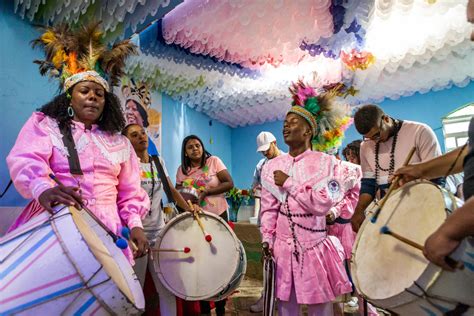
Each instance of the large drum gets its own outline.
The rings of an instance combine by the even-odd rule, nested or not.
[[[155,252],[155,268],[162,283],[173,294],[185,300],[211,300],[216,301],[226,298],[237,288],[244,276],[246,269],[246,258],[244,248],[232,230],[222,218],[207,212],[200,213],[200,217],[206,232],[212,236],[212,242],[207,242],[201,229],[191,213],[187,212],[174,218],[164,227],[156,241],[155,249],[179,249],[190,248],[190,253],[178,252]]]
[[[144,307],[144,299],[140,285],[131,266],[125,256],[103,229],[84,212],[71,208],[62,207],[54,216],[44,212],[0,239],[1,258],[0,279],[0,315],[84,315],[131,315],[140,313]]]
[[[466,268],[452,272],[447,272],[426,260],[421,251],[389,235],[380,234],[381,227],[386,226],[393,232],[417,243],[423,245],[428,237],[441,225],[452,211],[463,203],[443,189],[427,181],[420,180],[407,184],[391,194],[375,223],[370,223],[371,213],[375,212],[376,206],[372,207],[358,234],[353,250],[351,269],[353,280],[358,292],[375,305],[401,315],[441,315],[456,309],[456,315],[474,315],[474,242],[472,238],[465,239],[452,256],[453,259],[464,262]]]

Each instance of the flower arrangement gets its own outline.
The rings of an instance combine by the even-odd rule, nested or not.
[[[243,189],[239,189],[235,187],[234,187],[226,193],[225,196],[227,199],[231,200],[232,203],[239,203],[239,205],[243,202],[248,203],[253,196],[252,190]]]
[[[237,221],[237,214],[240,207],[243,201],[247,205],[253,196],[252,190],[240,189],[234,187],[226,193],[225,196],[230,203],[231,206],[229,210],[230,220],[230,221],[235,222]]]

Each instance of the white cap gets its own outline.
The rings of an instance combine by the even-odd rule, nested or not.
[[[257,143],[257,152],[263,152],[267,151],[270,147],[270,145],[271,143],[276,141],[276,139],[274,135],[272,133],[264,131],[259,134],[256,139]]]

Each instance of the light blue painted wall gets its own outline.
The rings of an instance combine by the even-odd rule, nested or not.
[[[16,139],[18,133],[24,123],[34,110],[51,99],[57,90],[57,85],[40,76],[37,65],[33,64],[32,60],[44,58],[39,50],[31,49],[29,42],[40,34],[29,24],[13,14],[12,1],[0,1],[0,36],[2,44],[0,48],[0,103],[1,115],[0,142],[0,191],[6,186],[10,178],[6,165],[5,159]],[[26,203],[12,187],[7,194],[0,201],[0,206],[24,205]]]
[[[5,159],[13,145],[21,128],[33,111],[50,100],[57,92],[57,82],[51,82],[39,75],[38,66],[31,61],[44,58],[39,50],[31,50],[29,42],[33,39],[38,37],[39,33],[29,24],[13,14],[12,1],[0,1],[0,37],[2,41],[0,48],[0,95],[2,102],[0,106],[1,111],[0,146],[0,191],[6,186],[10,178],[6,164]],[[163,121],[162,132],[163,138],[162,151],[170,176],[174,182],[177,167],[180,163],[181,140],[190,133],[201,137],[207,150],[221,158],[231,172],[232,167],[231,148],[231,128],[219,122],[212,121],[212,126],[209,126],[209,117],[172,100],[167,96],[163,96]],[[28,203],[12,187],[0,201],[0,206],[20,206]],[[209,144],[212,137],[213,143]]]
[[[396,118],[398,118],[426,123],[434,129],[443,150],[444,146],[441,118],[453,110],[466,104],[474,101],[474,81],[467,86],[461,89],[456,87],[446,90],[424,94],[417,93],[413,96],[402,98],[398,100],[386,100],[380,104],[386,113]],[[244,188],[251,185],[253,172],[256,164],[262,156],[255,152],[256,146],[256,137],[260,131],[270,131],[275,135],[278,145],[286,151],[288,147],[283,143],[282,130],[282,122],[278,121],[259,125],[240,128],[232,130],[232,139],[233,177],[236,186]],[[342,146],[344,146],[351,141],[361,137],[352,125],[346,133],[346,138]]]

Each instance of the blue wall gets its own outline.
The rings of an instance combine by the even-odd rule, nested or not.
[[[426,123],[434,129],[443,150],[444,150],[444,143],[441,118],[450,112],[470,102],[474,102],[474,81],[467,86],[461,89],[456,87],[446,90],[424,94],[417,93],[413,96],[402,98],[398,100],[387,100],[379,104],[386,113],[394,117],[409,120]],[[288,147],[284,144],[282,134],[282,122],[278,121],[259,125],[240,128],[232,130],[232,138],[233,178],[236,186],[244,188],[251,185],[253,172],[256,164],[262,158],[261,154],[255,152],[256,148],[256,137],[260,131],[270,131],[276,136],[278,146],[286,151]],[[352,125],[346,133],[346,137],[343,146],[355,139],[360,139],[361,137]]]
[[[38,37],[39,33],[28,23],[13,14],[12,1],[0,1],[0,36],[3,43],[0,47],[0,90],[2,117],[0,132],[0,191],[5,188],[10,178],[6,164],[5,159],[13,145],[21,128],[33,111],[51,99],[57,92],[57,84],[39,75],[38,68],[32,61],[36,59],[43,59],[42,51],[31,49],[29,42],[33,39]],[[212,121],[212,126],[209,125],[209,117],[172,100],[167,96],[163,96],[163,120],[162,133],[163,137],[162,152],[171,178],[174,182],[177,168],[180,163],[181,140],[189,134],[195,134],[202,139],[207,150],[221,158],[231,172],[232,165],[231,152],[231,128],[216,121]],[[23,205],[27,203],[12,186],[7,193],[0,201],[0,206],[18,206]],[[213,143],[209,144],[212,137]]]
[[[18,133],[24,123],[34,110],[51,99],[57,90],[57,85],[40,76],[37,65],[33,64],[32,60],[44,58],[40,51],[31,49],[29,42],[40,34],[29,24],[13,14],[12,1],[0,1],[0,30],[2,46],[0,44],[0,82],[1,116],[2,114],[0,133],[0,191],[6,186],[10,178],[6,165],[5,159],[16,139]],[[26,203],[12,187],[7,194],[0,201],[0,206],[22,205]]]

